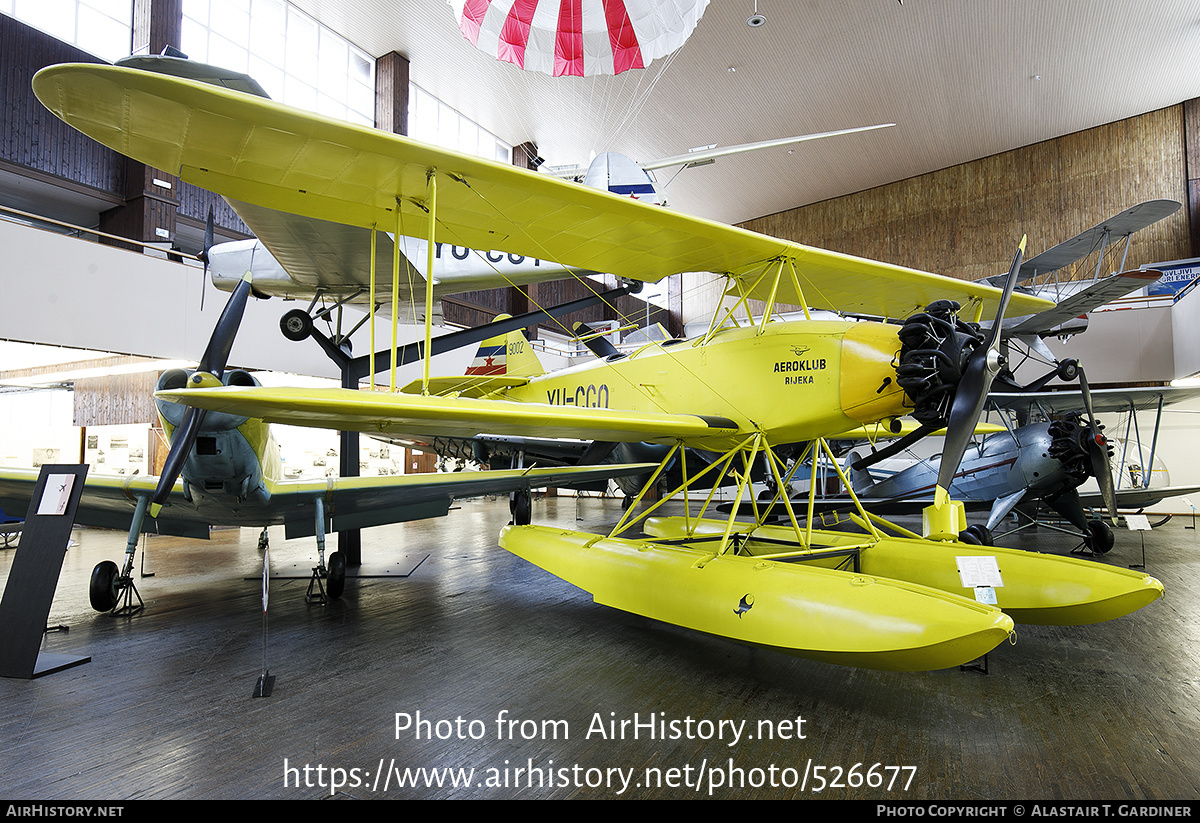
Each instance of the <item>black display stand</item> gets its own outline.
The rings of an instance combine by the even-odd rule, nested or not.
[[[48,618],[88,468],[88,465],[43,465],[30,502],[20,542],[13,560],[0,607],[0,676],[30,679],[90,661],[90,656],[39,653]]]

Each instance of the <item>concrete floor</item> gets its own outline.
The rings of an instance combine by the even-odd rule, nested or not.
[[[272,585],[265,648],[255,531],[215,531],[211,541],[150,538],[139,588],[148,608],[134,619],[94,613],[87,604],[87,580],[96,561],[121,557],[124,534],[80,529],[66,559],[50,621],[70,629],[45,636],[44,651],[90,653],[92,662],[30,681],[0,679],[0,795],[36,800],[174,798],[842,798],[911,800],[1192,799],[1200,797],[1200,663],[1198,656],[1200,537],[1182,517],[1145,536],[1147,571],[1165,583],[1166,598],[1115,622],[1076,628],[1018,627],[1018,640],[989,654],[989,675],[953,670],[911,674],[846,669],[746,647],[593,604],[589,596],[498,548],[494,539],[509,515],[505,501],[466,501],[447,518],[364,531],[366,569],[419,564],[408,578],[371,577],[348,581],[344,598],[327,606],[305,605],[306,579],[277,580]],[[535,522],[599,529],[621,515],[616,501],[553,499],[535,503]],[[272,531],[272,566],[307,575],[312,542],[288,541]],[[1125,565],[1141,561],[1139,535],[1123,531],[1104,562]],[[610,720],[666,723],[667,738],[646,732],[610,735]],[[1072,541],[1047,532],[1022,537],[1024,546],[1066,553]],[[278,681],[270,698],[250,697],[265,657]],[[0,573],[6,577],[14,551],[0,551]],[[463,770],[472,770],[467,785],[451,785]],[[398,775],[420,785],[397,786]]]

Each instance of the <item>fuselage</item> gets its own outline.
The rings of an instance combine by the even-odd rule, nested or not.
[[[905,393],[896,385],[894,361],[900,348],[896,325],[843,321],[770,322],[762,331],[756,327],[722,330],[707,341],[679,341],[647,344],[634,352],[532,378],[527,384],[498,391],[493,398],[550,405],[694,415],[732,420],[739,429],[738,435],[702,436],[685,441],[687,445],[724,451],[756,430],[764,433],[771,444],[811,440],[905,413]]]
[[[991,501],[1025,489],[1037,496],[1049,496],[1076,486],[1078,482],[1067,473],[1059,460],[1049,455],[1052,436],[1046,422],[1020,427],[1015,433],[1003,432],[990,435],[977,444],[968,447],[950,488],[951,497],[964,500]],[[909,498],[932,495],[937,481],[940,459],[940,455],[922,461],[875,484],[863,496],[867,499]]]
[[[254,292],[260,296],[307,300],[321,294],[365,306],[369,305],[370,259],[360,260],[351,255],[325,260],[319,277],[306,278],[299,269],[292,275],[258,239],[217,244],[211,249],[209,271],[213,284],[224,291],[232,291],[247,271],[251,272]],[[519,285],[572,276],[577,272],[540,259],[494,251],[480,251],[438,242],[435,246],[433,277],[435,299],[462,292],[495,287],[498,282]],[[403,258],[400,279],[404,302],[409,299],[409,267],[422,278],[428,278],[428,244],[422,239],[402,236],[400,248]],[[376,300],[390,301],[392,289],[391,238],[381,234],[387,258],[376,262]],[[424,283],[418,279],[413,290],[423,308]],[[369,231],[357,230],[365,237],[360,247],[369,249]]]

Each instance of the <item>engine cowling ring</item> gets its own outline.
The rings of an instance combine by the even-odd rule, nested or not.
[[[922,423],[934,423],[948,419],[956,391],[972,352],[985,341],[978,324],[961,322],[956,314],[961,307],[956,301],[941,300],[930,304],[926,309],[907,318],[898,334],[901,344],[896,366],[897,383],[906,393],[913,405],[912,416]]]

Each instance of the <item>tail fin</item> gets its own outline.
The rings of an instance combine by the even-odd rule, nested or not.
[[[874,484],[874,480],[867,469],[854,469],[853,464],[860,460],[861,456],[856,451],[852,451],[846,458],[844,469],[856,494],[860,494],[869,491]]]
[[[616,194],[659,205],[665,205],[666,197],[657,190],[649,174],[630,158],[617,153],[605,153],[597,156],[591,163],[583,181],[585,185],[607,190]]]
[[[489,338],[481,342],[473,361],[466,371],[467,376],[486,376],[503,375],[528,377],[544,374],[545,371],[531,345],[521,332],[519,330]],[[496,320],[508,319],[509,315],[499,315]]]

